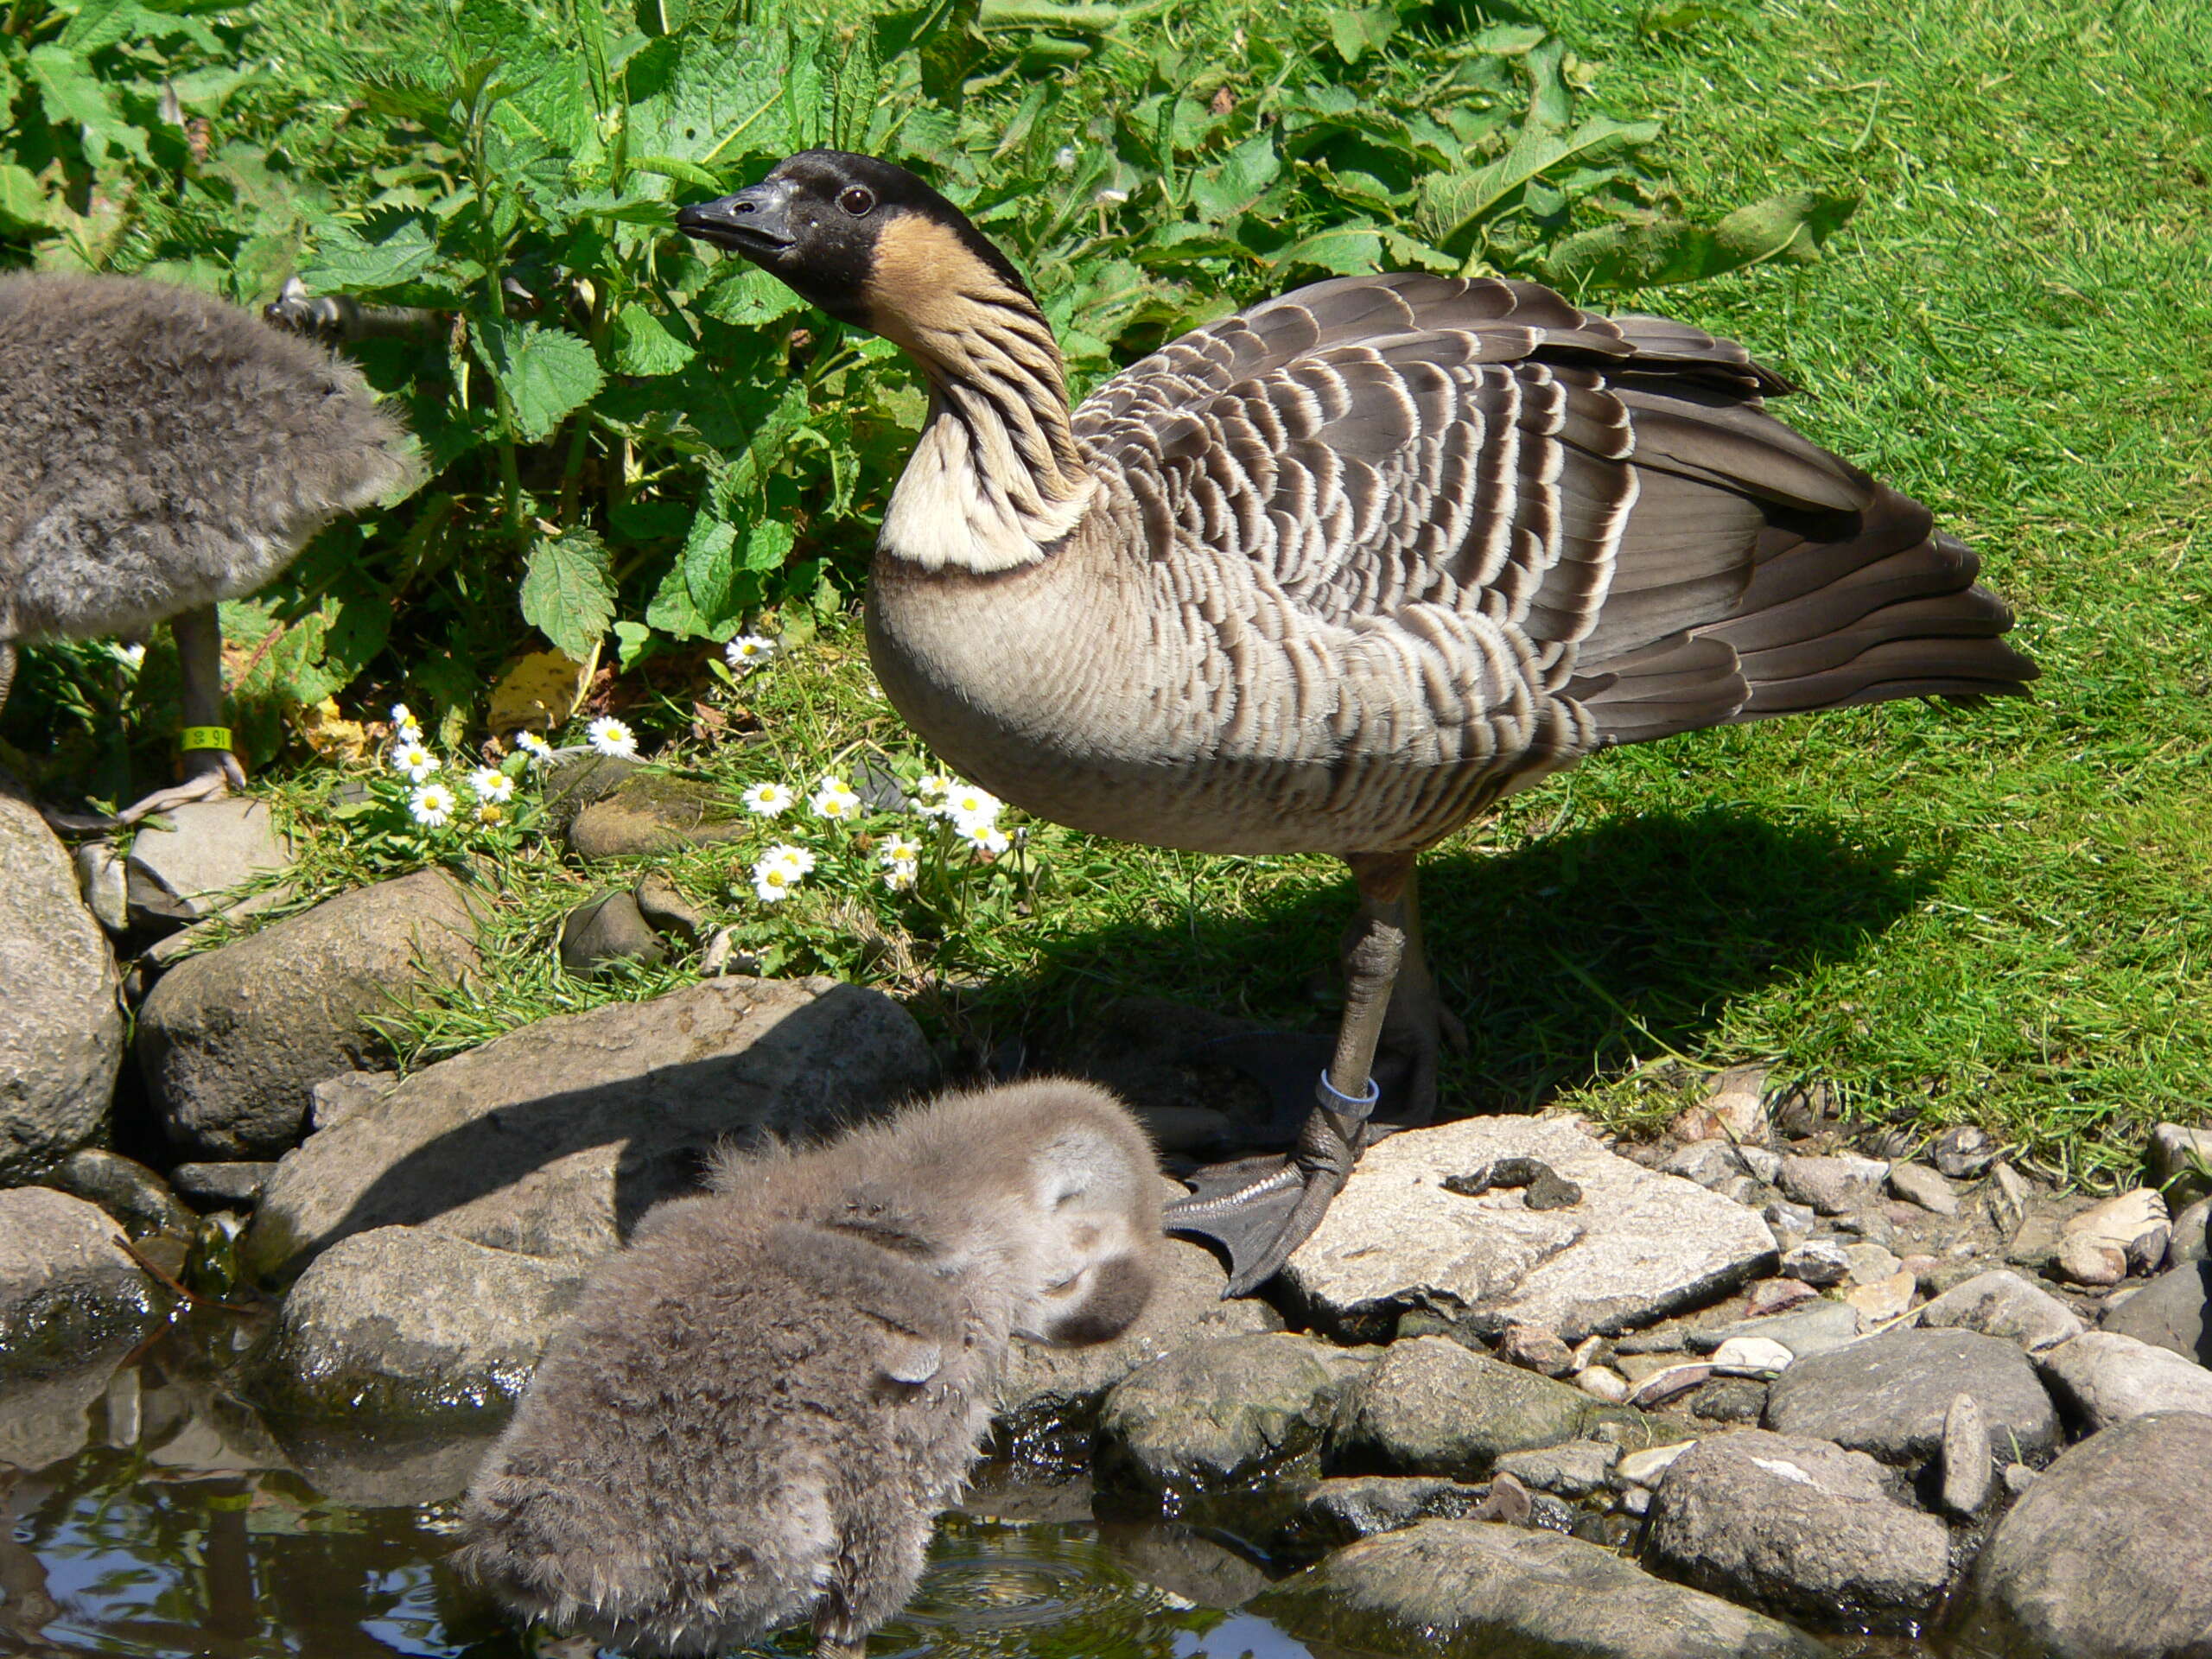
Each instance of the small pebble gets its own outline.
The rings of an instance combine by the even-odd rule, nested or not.
[[[1986,1427],[1979,1407],[1971,1395],[1963,1392],[1955,1395],[1945,1414],[1941,1446],[1942,1462],[1941,1500],[1944,1507],[1961,1517],[1972,1517],[1986,1503],[1991,1491],[1993,1471]]]
[[[1727,1338],[1711,1355],[1710,1363],[1714,1371],[1728,1375],[1766,1377],[1780,1373],[1796,1358],[1791,1350],[1777,1341],[1760,1337],[1738,1336]]]
[[[1842,1293],[1843,1300],[1859,1311],[1862,1332],[1900,1318],[1910,1308],[1916,1285],[1914,1274],[1901,1269],[1888,1278],[1870,1283],[1853,1286]]]
[[[1957,1126],[1939,1135],[1929,1148],[1929,1157],[1941,1174],[1954,1179],[1972,1179],[1982,1174],[1999,1151],[1999,1143],[1985,1131],[1974,1126]]]
[[[1846,1247],[1843,1253],[1847,1264],[1847,1276],[1851,1283],[1858,1285],[1870,1284],[1891,1278],[1900,1270],[1901,1264],[1898,1257],[1882,1244],[1860,1243]]]
[[[1832,1239],[1808,1240],[1785,1252],[1780,1262],[1785,1274],[1815,1288],[1840,1285],[1850,1274],[1850,1262],[1844,1247]]]
[[[2016,1497],[2024,1493],[2039,1477],[2039,1471],[2024,1464],[2012,1463],[2005,1465],[2003,1471],[2003,1481],[2009,1493]]]
[[[1959,1200],[1948,1179],[1937,1169],[1919,1163],[1905,1162],[1892,1166],[1888,1177],[1890,1189],[1899,1197],[1927,1211],[1946,1217],[1955,1217],[1959,1212]]]
[[[1620,1496],[1620,1508],[1630,1515],[1640,1516],[1648,1512],[1652,1500],[1652,1494],[1643,1487],[1630,1487]]]
[[[1762,1211],[1763,1217],[1783,1238],[1782,1242],[1786,1246],[1809,1235],[1817,1223],[1817,1217],[1810,1207],[1783,1200],[1777,1200],[1768,1204]]]
[[[1711,1380],[1714,1373],[1713,1365],[1705,1363],[1692,1363],[1669,1366],[1643,1379],[1628,1399],[1629,1404],[1638,1408],[1656,1408]]]
[[[2126,1253],[2119,1246],[2088,1233],[2073,1233],[2062,1238],[2054,1265],[2060,1274],[2073,1283],[2089,1287],[2106,1287],[2118,1284],[2127,1274]]]
[[[1760,1281],[1753,1286],[1746,1299],[1747,1312],[1751,1318],[1784,1312],[1815,1298],[1819,1293],[1811,1286],[1796,1279],[1781,1278]]]
[[[1552,1377],[1566,1376],[1573,1367],[1573,1352],[1557,1333],[1545,1327],[1526,1325],[1509,1325],[1499,1343],[1498,1357],[1510,1363]]]
[[[1606,1402],[1618,1404],[1625,1401],[1631,1388],[1626,1378],[1606,1366],[1592,1365],[1575,1376],[1575,1384],[1585,1393]]]
[[[1629,1484],[1648,1487],[1655,1485],[1672,1463],[1697,1443],[1694,1439],[1649,1448],[1624,1455],[1615,1466],[1615,1474]]]

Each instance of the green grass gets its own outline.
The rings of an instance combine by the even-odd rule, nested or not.
[[[1786,0],[1668,34],[1601,0],[1567,0],[1555,16],[1614,114],[1667,121],[1656,160],[1700,220],[1786,188],[1859,188],[1865,203],[1818,265],[1763,267],[1704,286],[1632,297],[1740,339],[1815,391],[1786,411],[1808,432],[1930,503],[2021,613],[2016,638],[2045,671],[2036,701],[1972,708],[1896,705],[1697,735],[1608,755],[1438,849],[1423,875],[1433,956],[1474,1041],[1447,1078],[1447,1103],[1471,1110],[1566,1101],[1614,1122],[1647,1122],[1681,1101],[1682,1072],[1754,1059],[1834,1085],[1853,1115],[1928,1125],[1979,1121],[2052,1170],[2099,1182],[2134,1170],[2152,1122],[2202,1119],[2212,1096],[2212,620],[2205,526],[2212,493],[2212,15],[2191,7],[1979,0]],[[1329,961],[1351,900],[1343,868],[1325,858],[1213,859],[1133,849],[1035,826],[1021,880],[994,880],[961,905],[909,906],[852,883],[820,886],[764,921],[726,849],[664,860],[679,887],[794,970],[836,970],[906,994],[951,1054],[977,1060],[1017,1035],[1049,1052],[1117,997],[1145,993],[1315,1025],[1307,977]],[[558,913],[604,884],[540,849],[510,857],[482,981],[394,1028],[404,1052],[424,1059],[542,1014],[662,990],[691,977],[691,962],[586,986],[560,975],[551,949]],[[743,689],[762,728],[750,741],[672,746],[668,755],[731,781],[804,780],[855,745],[912,749],[870,684],[855,628],[841,622]],[[324,888],[361,877],[352,853],[325,846],[315,871]],[[279,791],[312,830],[321,781],[308,773]]]

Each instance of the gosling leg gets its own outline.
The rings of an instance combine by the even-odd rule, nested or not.
[[[225,728],[220,630],[216,607],[213,604],[178,613],[170,623],[181,658],[182,724],[188,734]],[[245,785],[245,774],[232,749],[226,745],[216,747],[187,747],[182,757],[183,782],[149,796],[117,815],[120,823],[128,823],[191,801],[219,798]]]

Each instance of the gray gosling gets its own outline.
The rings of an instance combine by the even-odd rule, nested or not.
[[[169,620],[181,658],[186,785],[149,798],[122,816],[127,820],[244,782],[224,722],[218,601],[251,593],[280,573],[326,522],[372,504],[410,476],[399,425],[379,408],[355,371],[323,347],[272,327],[238,308],[188,289],[135,278],[39,274],[0,279],[0,705],[13,677],[15,641],[134,632]]]
[[[1010,1336],[1087,1345],[1125,1331],[1148,1301],[1162,1245],[1160,1183],[1147,1136],[1115,1097],[1088,1084],[1046,1079],[946,1096],[814,1149],[719,1154],[704,1194],[658,1205],[588,1285],[466,1497],[460,1567],[517,1611],[642,1655],[707,1655],[810,1620],[817,1659],[858,1659],[871,1632],[905,1604],[919,1576],[933,1516],[961,1493],[988,1421]]]

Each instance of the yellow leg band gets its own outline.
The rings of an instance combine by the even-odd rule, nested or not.
[[[229,751],[232,747],[232,734],[230,728],[219,726],[183,727],[181,736],[181,749],[185,752],[205,751]]]

